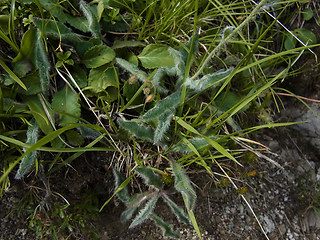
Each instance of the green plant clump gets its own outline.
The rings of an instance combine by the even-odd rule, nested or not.
[[[309,21],[317,16],[305,1],[292,0],[286,1],[207,1],[201,0],[171,1],[95,0],[91,1],[75,0],[66,1],[44,0],[5,0],[0,3],[0,165],[0,198],[13,181],[23,179],[26,183],[42,182],[71,165],[85,153],[106,152],[127,160],[131,175],[123,182],[116,171],[116,193],[128,208],[121,216],[125,221],[132,217],[136,209],[141,208],[131,223],[131,228],[150,218],[163,229],[164,235],[178,237],[177,233],[154,210],[159,197],[163,199],[180,222],[191,222],[200,238],[200,232],[194,213],[196,194],[184,169],[201,167],[211,175],[220,162],[230,161],[230,165],[241,166],[242,147],[244,143],[256,147],[250,136],[264,128],[291,125],[272,122],[268,109],[271,99],[279,109],[274,86],[291,74],[292,67],[303,53],[314,54],[312,48],[318,45],[314,33],[301,27],[292,31],[285,27],[293,11],[301,7],[304,20]],[[169,197],[167,186],[158,174],[164,175],[172,170],[174,177],[174,189],[182,195],[187,213]],[[130,196],[125,188],[136,172],[151,190]],[[39,165],[45,168],[44,176],[39,176]],[[111,167],[123,164],[118,162],[106,162]],[[32,218],[33,225],[39,220]]]

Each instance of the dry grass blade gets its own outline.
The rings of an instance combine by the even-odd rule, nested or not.
[[[243,194],[240,194],[241,197],[248,207],[256,220],[260,228],[264,235],[267,240],[270,240],[265,231],[257,216],[254,211],[247,199],[245,198]],[[232,183],[233,187],[237,190],[239,189],[232,179],[229,176],[216,160],[214,158],[214,161],[218,166],[220,169],[224,174],[227,179]]]

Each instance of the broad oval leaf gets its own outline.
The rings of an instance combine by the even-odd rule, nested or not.
[[[166,45],[158,44],[152,44],[145,47],[142,52],[138,57],[141,62],[143,67],[149,69],[151,69],[163,67],[171,68],[175,66],[174,56],[171,53],[169,49],[171,48]]]
[[[109,87],[114,87],[118,88],[118,85],[116,73],[114,68],[110,67],[106,68],[107,67],[98,67],[100,68],[95,68],[90,70],[88,81],[88,86],[91,87],[91,91],[95,93],[98,93],[108,88]]]
[[[301,40],[307,45],[312,45],[317,43],[317,39],[314,33],[309,30],[304,28],[299,28],[301,29],[296,29],[294,32],[300,40]]]
[[[81,115],[81,111],[79,102],[78,101],[78,97],[73,91],[72,92],[68,86],[65,86],[64,89],[54,94],[52,102],[52,105],[53,109],[60,112],[60,125],[63,125],[77,122]],[[65,113],[67,114],[62,114]]]
[[[112,61],[113,60],[115,56],[115,52],[109,47],[105,45],[99,45],[95,46],[86,51],[83,58],[83,63],[89,68],[96,68],[101,66]]]

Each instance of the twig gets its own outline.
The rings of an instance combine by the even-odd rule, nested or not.
[[[313,102],[320,103],[320,100],[307,98],[302,96],[289,94],[290,93],[281,93],[275,92],[276,94],[282,96],[297,97],[304,100]]]

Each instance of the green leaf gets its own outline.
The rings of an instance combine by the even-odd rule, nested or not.
[[[307,29],[301,28],[299,29],[294,30],[294,32],[300,40],[301,40],[307,45],[312,45],[317,43],[317,39],[314,33]]]
[[[207,140],[206,140],[202,137],[194,137],[190,139],[187,140],[195,147],[195,149],[199,151],[201,149],[210,145]],[[184,141],[173,146],[173,151],[188,153],[192,152],[192,151]],[[209,136],[210,139],[214,139],[217,137],[215,136]]]
[[[89,68],[96,68],[101,66],[112,61],[113,60],[115,56],[115,52],[109,47],[105,45],[99,45],[95,46],[86,51],[83,58],[83,63]]]
[[[80,146],[84,144],[84,138],[80,135],[81,134],[73,130],[68,130],[70,131],[66,131],[65,134],[67,138],[68,143],[73,146]]]
[[[50,133],[49,133],[41,139],[39,140],[29,148],[28,148],[26,152],[24,153],[11,164],[9,166],[3,173],[0,178],[0,183],[2,183],[7,178],[10,173],[14,168],[22,159],[24,157],[33,151],[50,142],[57,138],[60,135],[64,132],[73,128],[83,126],[85,127],[89,125],[79,124],[72,124],[72,125],[65,127],[59,129]],[[0,136],[1,138],[1,134]]]
[[[313,16],[313,12],[312,9],[308,8],[305,8],[302,12],[303,19],[306,21],[310,20]]]
[[[37,155],[37,151],[33,151],[31,152],[22,158],[19,168],[15,176],[16,179],[20,179],[24,177],[30,170],[34,163]],[[34,118],[30,123],[32,125],[29,125],[27,132],[27,137],[26,144],[32,145],[36,143],[38,139],[39,126],[37,124]],[[23,150],[24,152],[28,149],[24,148]]]
[[[60,126],[64,125],[78,122],[79,119],[81,115],[81,110],[80,105],[78,101],[78,96],[66,85],[63,90],[60,91],[54,94],[52,101],[52,105],[53,109],[60,112],[59,114],[60,118]],[[62,113],[67,113],[65,114]]]
[[[33,67],[32,62],[27,59],[21,59],[13,64],[14,66],[13,70],[17,75],[17,76],[21,78],[22,77],[26,76],[28,73],[32,71]]]
[[[133,215],[136,210],[137,210],[138,206],[133,207],[129,208],[122,212],[120,216],[120,220],[121,222],[125,222],[129,220]]]
[[[120,126],[121,127],[130,133],[130,134],[135,136],[141,139],[146,140],[150,142],[153,142],[154,136],[154,132],[152,128],[138,123],[133,121],[128,121],[120,119],[118,119],[118,122]]]
[[[289,35],[286,37],[286,39],[284,43],[285,49],[288,50],[294,49],[296,45],[297,40],[293,37],[295,36]]]
[[[97,8],[97,13],[98,21],[100,21],[104,10],[104,4],[101,0],[100,2],[99,0]]]
[[[244,96],[234,92],[229,91],[224,93],[223,93],[218,96],[215,101],[215,105],[222,111],[226,111],[230,109],[236,105],[244,99]],[[248,104],[242,108],[238,113],[242,112],[246,110],[250,107],[250,104]]]
[[[127,81],[124,83],[123,90],[123,95],[126,99],[128,101],[134,96],[138,89],[139,89],[140,85],[138,81],[134,81],[133,83],[129,83],[129,81]],[[137,102],[137,104],[142,102],[143,101],[142,97],[141,99],[138,100],[141,100],[141,101]]]
[[[115,189],[118,189],[119,187],[125,180],[120,172],[114,168],[113,169],[113,174],[115,178]],[[129,190],[125,187],[120,191],[118,191],[117,195],[120,200],[125,203],[129,202],[130,198],[128,191]]]
[[[163,187],[163,183],[161,178],[160,176],[155,174],[151,169],[147,168],[142,168],[140,167],[135,170],[139,175],[140,176],[144,179],[146,185],[150,186],[151,187],[156,189],[160,189]]]
[[[97,93],[101,92],[109,87],[113,87],[118,88],[118,85],[116,73],[113,67],[108,67],[102,66],[102,67],[91,69],[89,75],[88,82],[88,86],[93,88],[90,90],[95,93]]]
[[[173,238],[178,238],[180,237],[180,233],[173,231],[172,226],[172,225],[167,222],[166,222],[161,218],[158,216],[154,214],[153,214],[150,216],[153,221],[154,221],[156,225],[162,229],[163,235],[163,236]]]
[[[113,44],[112,49],[128,48],[139,47],[144,47],[145,45],[145,43],[144,42],[136,41],[123,41],[115,40]]]
[[[165,194],[163,198],[164,200],[170,208],[171,210],[174,214],[180,223],[181,222],[189,224],[190,222],[190,221],[184,210],[184,209],[179,206],[166,195]]]
[[[130,225],[129,228],[132,228],[140,224],[149,218],[152,213],[155,206],[159,197],[156,193],[146,204],[142,210],[140,210],[139,214],[136,216]]]
[[[16,76],[14,72],[12,72],[10,68],[6,65],[4,61],[0,58],[0,66],[9,74],[12,79],[20,85],[23,89],[27,90],[27,88],[24,84],[19,78],[20,77]]]
[[[9,31],[8,25],[9,23],[9,15],[0,15],[0,31],[1,31],[6,35],[8,35]]]
[[[54,0],[38,0],[38,1],[44,9],[48,11],[51,14],[56,17],[61,21],[64,23],[66,21],[67,17],[65,13],[64,14],[63,9],[62,5],[61,5]]]
[[[17,90],[18,93],[25,95],[34,95],[38,93],[41,93],[42,89],[41,88],[40,82],[40,78],[37,72],[33,72],[29,74],[21,79],[24,83],[28,90],[26,91],[20,87]]]
[[[43,133],[48,134],[52,132],[54,130],[53,129],[47,116],[45,110],[44,110],[40,100],[39,100],[38,96],[33,95],[31,96],[27,96],[26,95],[25,100],[28,106],[31,111],[31,113],[36,120],[39,126]],[[50,106],[47,106],[47,107],[48,110],[52,120],[53,118],[54,120],[52,111],[50,110]]]
[[[181,92],[182,91],[178,90],[165,98],[157,102],[155,106],[145,113],[141,118],[143,120],[148,121],[156,119],[160,117],[160,115],[161,115],[168,110],[172,113],[174,113],[179,104]]]
[[[36,46],[36,42],[37,32],[35,28],[31,26],[29,28],[24,34],[22,38],[20,46],[20,50],[18,54],[13,60],[12,62],[14,63],[18,62],[18,61],[26,58],[31,60],[32,58],[33,53]]]
[[[232,160],[241,166],[242,166],[231,154],[216,141],[209,138],[205,136],[203,136],[208,142],[211,146],[212,146],[219,152],[226,157]]]
[[[81,89],[87,86],[88,84],[87,75],[85,70],[79,66],[77,65],[71,72],[71,74],[78,85]],[[74,81],[69,80],[70,84],[74,87],[76,87],[73,82]]]
[[[90,32],[90,29],[88,27],[88,21],[86,17],[75,17],[68,15],[67,19],[67,23],[68,23],[73,27],[83,32]]]
[[[116,62],[123,68],[134,76],[142,82],[144,82],[148,79],[147,74],[139,69],[138,67],[131,63],[121,58],[116,58]]]
[[[51,69],[51,65],[49,61],[43,40],[41,36],[41,32],[38,30],[37,32],[36,41],[34,61],[35,66],[38,68],[42,92],[43,92],[45,96],[48,95],[49,91],[49,82],[50,84],[49,77],[49,70]]]
[[[171,112],[173,111],[167,109],[159,116],[156,129],[155,128],[154,138],[154,142],[155,144],[159,144],[163,139],[165,135],[165,134],[169,128],[173,117],[175,112]]]
[[[226,70],[221,70],[211,74],[208,74],[199,79],[195,80],[191,80],[191,78],[187,78],[186,82],[185,80],[185,85],[191,90],[197,92],[203,91],[213,86],[217,86],[217,85],[222,83],[222,79],[223,81],[233,70],[233,68],[230,68]]]
[[[56,68],[60,68],[63,64],[63,61],[59,60],[58,62],[57,60],[56,67]]]
[[[138,57],[141,62],[143,67],[149,69],[164,67],[171,68],[175,66],[174,58],[171,54],[167,45],[157,44],[150,44],[144,48],[142,52]]]
[[[63,11],[63,6],[58,2],[55,0],[38,0],[42,7],[46,10],[52,15],[56,18],[60,19],[59,20],[62,24],[67,22],[68,23],[73,27],[83,32],[89,32],[88,25],[88,20],[84,17],[74,17],[68,14]]]
[[[143,193],[138,193],[131,197],[127,203],[126,201],[127,209],[124,211],[123,211],[120,217],[120,221],[123,222],[124,222],[130,219],[139,206],[147,200],[147,196],[151,193],[149,192],[141,192]]]
[[[184,172],[181,166],[175,161],[171,161],[171,164],[173,172],[175,176],[175,188],[182,194],[185,199],[187,210],[191,210],[194,208],[196,199],[196,193],[191,185],[191,183],[189,179],[185,173]]]
[[[33,18],[33,21],[39,30],[40,28],[45,36],[59,40],[61,39],[64,42],[66,42],[70,44],[75,44],[73,43],[82,41],[80,37],[76,34],[69,28],[66,25],[59,21],[57,21],[46,19]],[[79,26],[79,21],[78,24]],[[45,26],[44,28],[42,27]]]
[[[3,112],[6,112],[11,114],[16,113],[21,113],[29,110],[28,106],[26,104],[20,103],[11,99],[12,98],[3,98],[2,100],[3,108]]]
[[[100,26],[98,20],[97,16],[97,12],[93,12],[93,11],[91,8],[85,1],[81,0],[79,4],[80,6],[80,8],[86,18],[88,22],[88,28],[94,37],[101,38]]]

